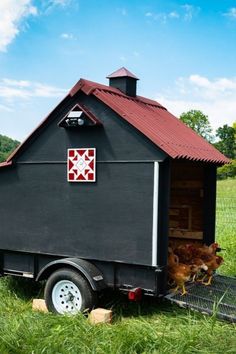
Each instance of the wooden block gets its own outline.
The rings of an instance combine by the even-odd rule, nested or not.
[[[44,313],[48,312],[48,310],[44,299],[33,299],[32,309],[35,311],[46,312]]]
[[[90,323],[94,324],[105,323],[111,323],[112,319],[112,311],[110,310],[105,309],[101,308],[97,308],[97,309],[92,310],[89,316],[89,319]]]

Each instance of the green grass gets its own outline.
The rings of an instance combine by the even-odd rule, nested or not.
[[[220,273],[236,276],[236,179],[229,179],[224,181],[218,181],[217,190],[217,202],[216,225],[216,234],[217,240],[221,246],[221,247],[226,249],[222,254],[225,260],[224,265],[220,269]]]
[[[94,326],[90,325],[86,317],[82,315],[71,317],[31,312],[32,298],[42,296],[42,290],[40,286],[24,279],[2,278],[0,282],[0,354],[41,354],[95,353],[102,354],[151,353],[170,354],[210,353],[214,354],[231,353],[236,353],[236,325],[217,320],[215,315],[210,317],[186,310],[180,309],[176,306],[147,299],[140,305],[127,302],[126,298],[116,294],[112,297],[103,299],[103,305],[114,310],[114,321],[112,325],[100,325]],[[225,264],[222,268],[222,273],[230,275],[236,275],[235,199],[231,197],[236,195],[236,179],[218,182],[217,223],[217,238],[222,247],[227,249],[224,253]]]

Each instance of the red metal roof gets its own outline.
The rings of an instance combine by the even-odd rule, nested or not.
[[[77,83],[70,91],[68,95],[60,102],[58,106],[63,104],[67,99],[69,95],[73,96],[80,90],[87,95],[93,95],[103,102],[124,119],[148,138],[170,156],[175,159],[183,158],[190,160],[201,161],[219,164],[229,163],[231,161],[222,154],[210,144],[198,135],[191,129],[184,124],[159,103],[153,100],[141,96],[131,97],[126,95],[116,88],[81,79]],[[0,167],[9,166],[14,158],[25,148],[26,143],[30,141],[48,121],[57,107],[56,106],[53,110],[32,133],[9,157],[6,162],[0,164]]]
[[[147,137],[158,146],[172,158],[183,158],[191,160],[202,161],[220,164],[228,163],[231,161],[227,158],[204,139],[197,134],[164,108],[164,107],[155,101],[144,98],[140,96],[133,97],[127,96],[117,89],[108,86],[102,85],[86,80],[81,79],[77,85],[84,93],[94,95]],[[69,92],[73,96],[77,91],[76,86]]]
[[[111,74],[107,76],[107,78],[111,78],[124,77],[129,77],[133,78],[137,80],[140,80],[137,77],[124,67],[122,67]]]

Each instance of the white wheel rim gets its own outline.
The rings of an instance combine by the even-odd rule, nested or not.
[[[70,314],[75,314],[79,312],[81,308],[82,304],[82,298],[81,293],[78,287],[72,282],[68,280],[61,280],[54,285],[52,292],[52,301],[55,308],[58,313],[63,314],[67,313]]]

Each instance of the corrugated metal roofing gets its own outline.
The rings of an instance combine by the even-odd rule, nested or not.
[[[141,132],[170,156],[173,158],[183,158],[191,160],[202,161],[220,164],[228,163],[231,161],[222,154],[204,139],[197,134],[178,119],[157,102],[138,96],[134,98],[124,94],[117,89],[85,80],[80,80],[80,89],[87,94],[92,94],[121,116],[125,120]],[[77,90],[73,87],[71,94],[75,94]]]
[[[178,119],[170,113],[159,103],[153,100],[141,96],[131,97],[126,95],[116,88],[81,79],[77,83],[70,91],[68,95],[60,102],[58,106],[63,104],[67,99],[69,95],[74,96],[77,92],[81,90],[87,95],[93,95],[103,102],[118,114],[125,120],[142,133],[171,157],[174,158],[183,158],[191,160],[202,161],[219,164],[229,163],[231,161],[223,155],[210,144],[185,125]],[[0,167],[9,166],[12,162],[25,147],[28,142],[33,138],[50,119],[57,107],[55,107],[51,113],[47,116],[33,132],[8,158],[6,162],[0,164]]]

